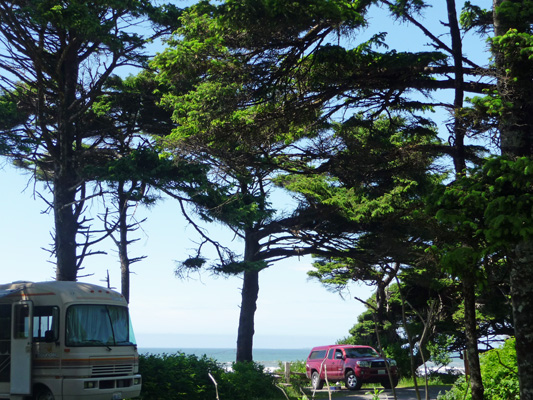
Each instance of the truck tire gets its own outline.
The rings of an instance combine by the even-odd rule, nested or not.
[[[318,372],[316,371],[315,370],[312,374],[311,378],[311,382],[313,390],[319,390],[323,388],[324,382],[324,381],[320,379],[320,376]]]
[[[382,386],[386,389],[391,389],[391,385],[390,380],[386,379],[388,380],[386,380],[382,382]],[[398,384],[398,379],[393,378],[393,387],[395,388]]]
[[[361,388],[362,384],[355,374],[352,370],[350,370],[346,373],[345,378],[345,385],[347,389],[352,390],[358,390]]]

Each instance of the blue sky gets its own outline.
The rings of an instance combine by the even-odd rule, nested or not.
[[[133,247],[132,256],[148,255],[146,259],[132,266],[135,273],[131,277],[131,313],[139,347],[235,347],[238,320],[241,282],[240,278],[213,277],[205,274],[183,282],[174,276],[175,261],[185,258],[194,246],[192,228],[186,226],[175,202],[167,200],[149,210],[139,207],[136,212],[137,219],[148,218],[139,235],[140,240]],[[330,343],[348,335],[348,331],[365,308],[352,297],[368,298],[371,289],[352,287],[353,296],[347,293],[344,300],[337,294],[329,292],[318,282],[308,280],[306,273],[310,268],[310,258],[285,260],[260,273],[260,288],[256,321],[255,347],[260,348],[301,348]],[[4,162],[0,171],[4,188],[0,201],[0,219],[3,225],[0,252],[2,256],[2,283],[20,280],[40,281],[55,279],[54,267],[48,253],[42,249],[51,243],[52,216],[40,212],[46,208],[44,202],[33,195],[33,182],[19,171]],[[110,242],[98,247],[107,251],[108,255],[98,255],[88,258],[80,275],[91,275],[78,280],[103,285],[108,269],[112,286],[120,288],[119,263]],[[223,229],[214,226],[209,229],[218,235],[224,235]],[[232,242],[236,252],[242,247],[240,243]],[[42,189],[39,182],[35,189]]]
[[[149,210],[139,206],[135,216],[138,220],[148,218],[138,235],[140,239],[133,247],[131,256],[147,255],[146,259],[132,266],[135,273],[131,277],[131,312],[139,347],[226,347],[231,348],[235,346],[239,311],[241,280],[237,278],[215,278],[208,275],[196,276],[194,280],[180,281],[174,275],[175,261],[186,257],[194,246],[194,233],[180,215],[176,203],[167,199]],[[371,294],[372,289],[363,285],[353,285],[343,298],[337,294],[329,292],[318,282],[308,280],[306,272],[311,269],[309,257],[301,259],[287,259],[260,273],[260,288],[256,321],[255,348],[309,348],[315,345],[332,343],[346,336],[364,307],[352,297],[367,299]],[[3,227],[0,248],[2,256],[2,283],[20,280],[40,281],[53,279],[55,275],[53,261],[42,247],[48,247],[52,240],[50,234],[53,224],[52,215],[42,213],[46,206],[43,201],[34,197],[34,182],[4,160],[0,160],[0,175],[4,189],[0,201],[0,218]],[[112,286],[119,287],[120,281],[118,260],[111,243],[101,244],[100,249],[107,251],[107,255],[93,256],[84,263],[85,268],[79,275],[89,275],[78,280],[103,285],[108,270]],[[405,50],[419,49],[421,35],[416,31],[387,21],[383,28],[383,16],[378,13],[369,21],[380,30],[388,29],[393,32],[390,37]],[[445,0],[440,0],[432,13],[445,20]],[[216,226],[210,226],[208,231],[230,239],[230,233]],[[242,243],[230,242],[236,252],[240,252]],[[477,38],[475,51],[484,51]],[[36,188],[42,192],[41,184],[37,183]],[[98,211],[96,205],[89,212]]]

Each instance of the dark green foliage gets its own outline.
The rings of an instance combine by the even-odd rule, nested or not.
[[[12,129],[25,122],[28,116],[17,105],[17,101],[16,93],[7,93],[2,89],[0,92],[0,131],[4,131]]]
[[[507,340],[501,349],[494,349],[484,354],[481,359],[481,367],[485,389],[485,394],[488,399],[519,399],[519,392],[517,363],[515,345],[515,339],[513,338]]]
[[[115,133],[113,116],[109,116],[113,123],[103,124],[91,107],[96,107],[110,77],[120,67],[143,67],[147,59],[144,48],[148,31],[137,27],[149,22],[146,16],[152,8],[146,0],[117,0],[90,2],[76,0],[66,1],[21,1],[1,0],[0,5],[0,41],[2,45],[2,57],[0,61],[1,91],[17,92],[17,107],[28,119],[18,121],[14,131],[13,121],[7,121],[11,126],[0,123],[0,135],[17,135],[9,142],[0,144],[10,148],[2,151],[22,166],[32,165],[37,179],[45,179],[52,198],[40,194],[54,214],[55,231],[52,253],[57,258],[56,275],[57,280],[75,280],[85,256],[93,253],[87,249],[96,241],[86,239],[95,232],[85,215],[87,211],[86,198],[90,184],[83,174],[87,165],[102,155],[101,151]],[[127,134],[138,133],[127,130]]]
[[[464,347],[464,338],[461,325],[457,325],[454,321],[454,313],[458,312],[461,302],[457,286],[450,280],[445,278],[443,273],[439,278],[437,271],[426,270],[425,273],[404,273],[400,278],[406,282],[402,285],[402,293],[406,303],[405,308],[406,318],[405,325],[402,316],[402,306],[396,283],[386,289],[386,301],[380,314],[382,320],[378,325],[381,345],[385,354],[396,360],[402,377],[411,376],[411,363],[408,346],[409,341],[405,331],[408,330],[412,341],[415,369],[423,363],[423,357],[426,361],[430,359],[429,347],[434,343],[439,341],[440,335],[445,335],[451,339],[449,343],[442,347],[442,351],[447,353]],[[342,343],[368,345],[378,349],[378,341],[376,335],[375,310],[369,309],[358,316],[358,321],[350,331],[350,336],[342,340]],[[424,326],[418,315],[427,318],[430,303],[436,303],[438,311],[432,317],[424,336]],[[377,305],[375,295],[366,301],[373,306]],[[424,358],[420,352],[424,351]],[[429,279],[433,275],[434,279]]]
[[[143,382],[141,398],[146,400],[165,399],[169,400],[176,399],[199,400],[216,398],[215,388],[208,375],[210,371],[217,380],[221,376],[223,372],[220,366],[215,361],[205,357],[199,358],[194,355],[186,355],[182,353],[177,353],[173,355],[167,354],[160,356],[152,355],[140,356],[140,372],[143,377]]]
[[[262,399],[268,399],[283,398],[282,393],[275,386],[274,378],[270,375],[265,373],[262,365],[252,362],[243,362],[241,363],[233,363],[233,372],[222,375],[222,384],[219,390],[221,400],[222,399],[247,400]]]
[[[400,19],[405,17],[406,15],[413,14],[419,14],[422,10],[429,6],[422,0],[397,0],[390,3],[389,8],[393,16]]]
[[[140,147],[136,149],[131,148],[122,157],[114,159],[104,152],[100,155],[108,158],[102,158],[100,165],[95,164],[88,166],[85,170],[85,174],[92,179],[99,181],[106,181],[112,186],[119,182],[127,181],[136,182],[139,186],[138,191],[130,194],[130,200],[148,202],[152,201],[143,191],[145,186],[149,185],[158,188],[162,188],[193,196],[203,194],[206,189],[206,169],[201,165],[183,160],[179,163],[174,160],[162,157],[153,149]]]
[[[21,91],[16,91],[12,93],[5,92],[2,88],[0,90],[0,155],[10,155],[19,152],[28,152],[35,144],[32,138],[19,137],[18,130],[22,124],[26,122],[28,118],[28,113],[16,104],[19,102],[17,96]]]
[[[484,392],[485,400],[516,400],[520,399],[515,343],[515,339],[510,337],[501,348],[491,350],[481,355],[480,359],[481,365],[481,369],[485,391]],[[471,395],[468,389],[468,384],[463,377],[458,380],[456,384],[441,400],[471,400]]]
[[[237,262],[221,263],[214,267],[214,272],[230,275],[236,275],[240,274],[245,271],[256,271],[258,272],[268,267],[268,263],[263,260],[258,261],[247,261]]]
[[[215,361],[204,356],[189,355],[182,353],[175,354],[151,355],[140,355],[140,372],[143,378],[143,384],[141,398],[145,400],[211,400],[216,399],[216,388],[208,373],[212,375],[218,385],[218,391],[220,399],[242,400],[253,400],[282,398],[282,393],[276,387],[272,376],[264,372],[261,365],[254,363],[233,363],[233,372],[227,372]]]
[[[474,29],[481,34],[486,34],[490,29],[490,27],[493,22],[492,10],[483,9],[477,5],[473,5],[470,1],[466,1],[463,8],[460,18],[461,25],[466,31]]]
[[[524,157],[514,160],[504,157],[494,157],[486,161],[483,167],[475,170],[467,177],[461,178],[453,184],[439,190],[436,195],[439,200],[432,201],[433,207],[439,208],[436,214],[437,219],[449,229],[460,242],[455,242],[448,237],[446,245],[439,250],[443,255],[443,262],[453,273],[460,274],[460,269],[491,256],[494,263],[496,254],[504,254],[521,240],[533,238],[532,218],[533,200],[533,189],[531,178],[533,171],[533,162],[528,158]],[[466,243],[464,238],[470,238]]]

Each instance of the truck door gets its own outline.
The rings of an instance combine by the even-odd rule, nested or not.
[[[12,305],[12,317],[11,360],[11,374],[10,393],[16,395],[27,395],[31,394],[31,380],[32,358],[33,320],[33,303],[30,301],[20,301]]]
[[[332,380],[332,381],[344,378],[343,377],[343,367],[342,352],[340,349],[330,348],[325,365],[327,370],[328,380]]]
[[[335,372],[335,378],[338,379],[343,379],[344,377],[344,363],[343,354],[342,350],[338,349],[335,350],[334,358],[332,361],[332,368]]]

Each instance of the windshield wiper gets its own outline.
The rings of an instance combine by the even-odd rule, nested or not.
[[[82,343],[86,344],[90,344],[95,345],[93,344],[100,345],[106,347],[110,352],[112,349],[108,344],[103,342],[104,341],[98,340],[94,340],[94,339],[92,340],[86,340]]]

